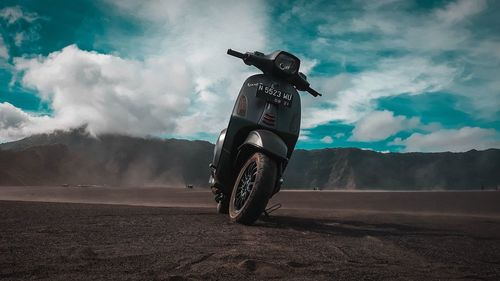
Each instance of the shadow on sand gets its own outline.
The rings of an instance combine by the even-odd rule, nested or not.
[[[410,236],[441,237],[450,236],[467,237],[479,240],[499,240],[495,238],[472,236],[467,234],[455,231],[435,229],[431,228],[419,227],[393,223],[372,223],[359,221],[336,219],[317,219],[298,217],[280,215],[278,216],[262,217],[256,226],[279,229],[292,229],[297,231],[318,233],[318,234],[342,236],[355,237],[362,237],[371,236],[375,237],[404,236]]]

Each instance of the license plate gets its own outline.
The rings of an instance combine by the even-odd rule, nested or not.
[[[258,84],[257,91],[257,97],[263,98],[267,101],[274,104],[286,106],[284,107],[290,107],[292,103],[292,101],[293,95],[289,93],[284,92],[280,90],[275,89],[269,86],[267,86],[263,84]]]

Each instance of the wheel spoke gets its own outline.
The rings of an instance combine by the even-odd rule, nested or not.
[[[247,173],[247,177],[249,178],[252,177],[253,171],[253,169],[248,169]]]
[[[237,188],[234,192],[236,192],[234,202],[234,206],[236,210],[240,210],[246,203],[255,184],[257,173],[257,163],[254,161],[247,166],[242,174],[238,183]]]
[[[248,166],[245,172],[246,179],[247,178],[249,178],[252,174],[253,168],[253,164],[249,165],[251,166]]]

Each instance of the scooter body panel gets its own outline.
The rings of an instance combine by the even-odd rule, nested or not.
[[[240,147],[240,149],[245,148],[245,146],[251,146],[258,150],[260,150],[274,158],[283,161],[288,161],[287,154],[288,148],[284,142],[279,136],[272,132],[268,130],[255,130],[250,132],[243,144]]]
[[[219,161],[221,154],[224,142],[227,129],[226,127],[225,129],[223,129],[219,135],[218,139],[215,145],[214,152],[214,154],[212,163],[215,167]]]
[[[301,110],[301,104],[300,97],[297,91],[291,84],[284,80],[269,75],[260,74],[247,77],[240,91],[237,99],[227,128],[222,131],[215,147],[214,158],[212,164],[212,176],[216,184],[223,192],[230,194],[238,167],[237,166],[238,155],[242,155],[240,150],[249,146],[242,146],[249,137],[253,141],[257,142],[257,136],[250,136],[252,131],[259,132],[267,138],[272,138],[269,134],[273,134],[279,138],[286,146],[286,158],[282,159],[283,163],[283,170],[286,165],[286,160],[290,158],[298,138],[300,130]],[[291,107],[287,107],[271,103],[262,98],[257,96],[257,91],[259,84],[271,87],[284,93],[292,95]],[[254,144],[254,149],[261,150],[275,151],[279,155],[283,154],[284,149],[275,144],[279,141],[265,141],[260,147]],[[267,147],[272,143],[276,148]],[[266,131],[270,133],[263,133],[260,131]]]

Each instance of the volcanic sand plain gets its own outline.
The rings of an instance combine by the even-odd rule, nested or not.
[[[231,223],[226,215],[217,214],[211,194],[205,189],[164,188],[74,187],[45,186],[41,187],[0,187],[0,280],[309,280],[500,280],[500,191],[424,192],[369,192],[281,191],[268,205],[282,203],[282,208],[258,220],[254,226],[245,226]]]

